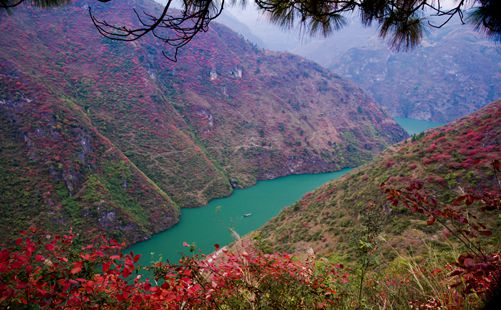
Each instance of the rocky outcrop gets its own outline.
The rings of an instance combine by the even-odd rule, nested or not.
[[[125,241],[129,244],[139,241],[175,224],[179,218],[179,209],[171,199],[140,171],[107,139],[100,134],[76,104],[54,97],[47,92],[44,86],[32,81],[28,84],[24,82],[16,82],[0,74],[0,94],[4,104],[0,105],[0,197],[0,232],[0,243],[5,243],[15,236],[17,229],[24,229],[29,225],[34,225],[49,232],[65,233],[71,228],[80,233],[83,239],[90,240],[101,234]],[[6,68],[0,64],[0,70]]]

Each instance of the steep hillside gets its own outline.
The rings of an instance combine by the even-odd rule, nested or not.
[[[450,124],[413,137],[387,150],[368,164],[355,169],[347,175],[308,194],[301,201],[286,209],[258,231],[254,236],[265,248],[292,252],[305,250],[311,247],[318,253],[324,255],[342,255],[353,260],[363,232],[362,225],[366,226],[368,221],[373,224],[382,226],[381,240],[384,255],[390,257],[395,255],[395,250],[419,251],[424,240],[437,245],[444,241],[443,236],[435,227],[427,225],[426,218],[420,218],[403,207],[391,207],[379,185],[386,182],[388,188],[402,189],[414,181],[422,181],[426,190],[433,195],[438,202],[449,202],[463,193],[475,193],[481,190],[499,193],[499,181],[492,166],[493,161],[501,159],[501,99],[477,112]],[[501,224],[499,216],[482,218],[494,228],[493,235],[499,243]]]
[[[178,222],[179,212],[177,205],[142,172],[118,149],[92,125],[87,115],[69,98],[55,97],[47,91],[44,85],[34,81],[24,83],[27,79],[1,62],[0,71],[0,244],[16,236],[17,231],[31,225],[42,227],[48,231],[64,233],[71,227],[87,240],[100,234],[134,243]]]
[[[314,64],[299,57],[260,50],[225,27],[215,24],[209,32],[201,35],[183,50],[177,63],[169,62],[161,53],[164,46],[157,40],[147,38],[131,43],[114,42],[100,36],[89,19],[86,1],[77,1],[67,6],[42,10],[22,6],[0,20],[1,44],[0,56],[2,136],[0,141],[2,168],[2,192],[10,198],[2,200],[2,233],[12,226],[21,227],[30,222],[102,230],[136,241],[156,231],[167,228],[177,221],[177,206],[186,207],[203,205],[211,198],[229,195],[234,187],[251,185],[258,179],[267,179],[294,173],[329,171],[359,165],[387,146],[405,137],[405,132],[358,88]],[[106,16],[107,21],[138,22],[130,7],[158,13],[159,5],[149,1],[114,1],[105,5],[92,4],[97,16]],[[10,216],[22,212],[23,216]]]
[[[225,27],[215,24],[212,30],[200,36],[181,52],[179,63],[168,62],[161,54],[162,43],[148,38],[128,44],[113,42],[98,36],[89,19],[85,2],[78,2],[62,8],[44,10],[18,9],[12,17],[3,19],[0,25],[5,48],[0,52],[0,58],[16,72],[23,73],[27,84],[38,81],[56,98],[69,98],[83,109],[93,125],[180,205],[191,206],[203,204],[210,198],[230,194],[229,178],[239,185],[249,185],[259,178],[270,178],[292,173],[327,171],[357,165],[388,145],[403,138],[405,133],[373,103],[362,91],[312,63],[297,57],[258,50]],[[97,10],[98,14],[111,11],[122,20],[136,20],[128,5],[116,1]],[[134,1],[131,5],[153,12],[159,8],[151,2]]]

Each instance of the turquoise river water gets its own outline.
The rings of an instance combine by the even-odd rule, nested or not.
[[[293,175],[279,178],[272,180],[260,181],[255,185],[249,188],[241,190],[235,190],[231,196],[213,200],[208,205],[198,208],[182,209],[180,222],[172,228],[156,235],[150,239],[135,245],[126,250],[142,255],[141,264],[148,264],[159,259],[174,262],[180,258],[181,253],[188,254],[187,248],[182,246],[184,242],[196,245],[196,249],[204,253],[212,253],[215,243],[223,246],[233,241],[232,230],[240,235],[244,235],[256,229],[275,216],[285,207],[294,203],[307,193],[329,181],[338,178],[352,169],[344,169],[340,171],[329,173]],[[439,123],[400,118],[395,120],[412,135],[442,124]]]
[[[225,245],[233,241],[232,230],[242,236],[256,229],[277,214],[285,207],[292,204],[299,199],[306,193],[333,179],[337,178],[347,173],[350,169],[343,170],[331,173],[292,175],[271,180],[261,181],[249,188],[235,191],[229,197],[212,200],[208,205],[198,208],[182,209],[180,222],[169,230],[162,232],[143,242],[136,244],[127,250],[142,254],[141,264],[146,264],[159,259],[168,259],[172,262],[177,261],[181,252],[187,254],[188,250],[183,246],[183,242],[196,245],[196,249],[208,254],[214,250],[214,244]]]
[[[395,118],[394,118],[396,122],[410,134],[417,134],[426,130],[432,128],[438,127],[444,124],[444,123],[428,121],[424,120],[419,120],[397,117]]]

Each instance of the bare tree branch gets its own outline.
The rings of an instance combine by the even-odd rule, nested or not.
[[[359,13],[362,23],[367,26],[375,22],[380,25],[380,37],[389,39],[390,45],[397,50],[414,48],[422,39],[425,26],[440,28],[447,24],[455,15],[465,24],[464,12],[472,7],[476,8],[470,19],[478,30],[484,30],[490,35],[501,36],[501,0],[459,0],[453,8],[445,9],[440,0],[253,0],[259,9],[267,14],[271,22],[290,28],[298,24],[312,35],[319,33],[325,36],[341,28],[346,24],[344,16],[354,12]],[[179,49],[185,46],[200,32],[206,32],[211,21],[218,17],[224,8],[225,0],[183,0],[181,10],[176,10],[172,4],[173,0],[168,0],[159,16],[146,12],[139,13],[134,7],[132,11],[138,22],[138,26],[115,25],[97,17],[89,6],[89,14],[94,25],[100,34],[112,40],[123,41],[136,41],[149,33],[173,49],[173,55],[163,52],[166,58],[176,61]],[[70,0],[26,0],[36,6],[44,7],[67,4]],[[0,8],[10,9],[19,5],[25,0],[0,0]],[[231,4],[245,6],[247,0],[231,0]],[[429,17],[443,19],[438,22],[427,19]],[[97,0],[105,3],[112,0]]]

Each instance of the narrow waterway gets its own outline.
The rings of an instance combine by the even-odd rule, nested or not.
[[[428,129],[438,127],[442,125],[444,125],[444,123],[429,121],[412,119],[400,117],[394,117],[395,121],[411,135],[420,133]]]
[[[241,190],[237,190],[229,197],[212,200],[208,205],[197,208],[187,209],[182,209],[180,222],[172,228],[156,235],[150,239],[126,249],[142,255],[141,264],[144,265],[159,260],[175,262],[180,258],[181,253],[188,254],[189,250],[183,246],[183,242],[194,246],[203,253],[212,253],[215,243],[224,246],[234,240],[234,234],[244,235],[256,229],[277,214],[285,207],[292,204],[301,198],[306,193],[313,190],[327,182],[345,174],[351,169],[344,169],[340,171],[329,173],[293,175],[279,178],[272,180],[260,181],[254,186]],[[394,119],[410,134],[416,134],[430,128],[440,126],[441,123],[401,118]]]
[[[338,178],[346,173],[351,169],[344,169],[340,171],[329,173],[293,175],[279,178],[272,180],[260,181],[255,185],[247,189],[235,190],[231,196],[213,200],[208,205],[198,208],[182,209],[180,222],[172,228],[156,235],[150,239],[133,246],[126,251],[142,254],[141,264],[148,264],[159,259],[175,262],[179,259],[181,253],[188,254],[188,249],[183,247],[183,243],[193,244],[204,253],[213,252],[214,244],[225,245],[233,241],[232,230],[241,236],[256,229],[277,214],[285,207],[292,204],[308,192],[331,180]]]

